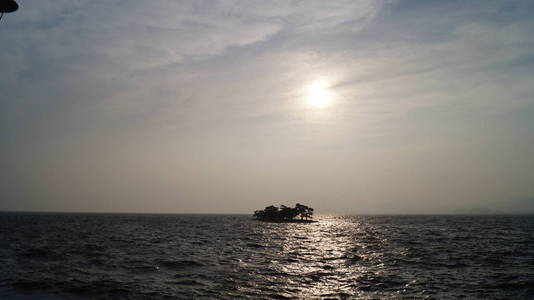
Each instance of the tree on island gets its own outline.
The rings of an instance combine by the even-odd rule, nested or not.
[[[256,219],[265,221],[282,222],[288,222],[295,221],[294,219],[299,216],[301,221],[305,222],[312,218],[314,210],[313,208],[297,203],[295,207],[293,208],[283,205],[277,207],[272,205],[267,207],[263,210],[256,210],[253,215]]]

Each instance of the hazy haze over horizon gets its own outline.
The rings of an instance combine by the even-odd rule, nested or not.
[[[247,213],[270,204],[307,204],[320,213],[443,213],[459,211],[534,212],[534,2],[530,1],[91,1],[20,1],[20,10],[0,20],[0,62],[0,210],[122,212],[217,213]]]

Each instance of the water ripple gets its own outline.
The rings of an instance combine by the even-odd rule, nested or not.
[[[0,295],[4,298],[168,298],[339,299],[356,298],[367,299],[386,298],[455,299],[459,298],[482,299],[530,299],[534,293],[534,216],[319,216],[319,223],[303,224],[263,223],[252,220],[247,216],[36,214],[0,213]]]

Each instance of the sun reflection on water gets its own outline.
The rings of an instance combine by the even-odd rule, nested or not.
[[[292,295],[297,294],[299,298],[333,297],[344,297],[348,295],[354,295],[355,279],[365,273],[365,268],[356,264],[364,258],[354,253],[360,249],[354,239],[354,234],[360,230],[358,222],[348,222],[344,219],[329,217],[323,217],[319,223],[309,224],[286,224],[269,242],[276,240],[280,241],[280,248],[276,258],[270,261],[271,280],[275,282],[280,280],[284,282],[283,290]]]

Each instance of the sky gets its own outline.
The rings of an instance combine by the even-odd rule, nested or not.
[[[534,212],[534,1],[377,1],[222,1],[120,0],[99,1],[55,0],[18,0],[20,9],[0,20],[0,210],[177,213],[248,213],[272,204],[293,205],[298,202],[314,207],[317,213],[366,214],[485,212],[514,213]]]

